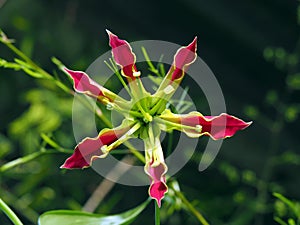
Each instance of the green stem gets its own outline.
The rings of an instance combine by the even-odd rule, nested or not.
[[[141,47],[142,52],[148,65],[150,70],[157,75],[160,76],[159,72],[154,66],[152,63],[153,62],[149,59],[151,58],[149,57],[147,52],[145,48],[143,47]]]
[[[132,98],[131,93],[127,85],[119,72],[119,70],[117,66],[116,64],[115,66],[115,62],[110,58],[109,60],[111,64],[110,64],[106,61],[104,61],[104,62],[111,71],[116,74],[118,78],[122,84],[124,88],[125,88],[127,92],[130,96],[130,98],[131,96]]]
[[[143,163],[145,163],[145,158],[137,149],[132,146],[133,145],[129,143],[131,142],[129,142],[128,141],[123,144],[127,147],[128,147],[129,151]]]
[[[21,51],[12,44],[8,42],[2,41],[2,43],[3,43],[17,55],[25,61],[35,69],[39,72],[44,75],[44,77],[49,79],[50,78],[54,78],[51,75],[41,68],[36,64],[28,57]]]
[[[156,201],[154,201],[155,207],[155,225],[160,225],[160,209]]]
[[[171,153],[173,144],[173,132],[172,132],[170,133],[169,134],[168,142],[167,151],[167,155],[168,157]]]
[[[0,197],[0,208],[9,218],[13,223],[15,225],[23,225],[23,224],[17,216],[9,207]]]
[[[64,91],[67,93],[70,93],[70,91],[68,87],[63,84],[63,83],[56,79],[51,75],[40,67],[27,56],[21,51],[12,44],[10,42],[4,41],[0,39],[0,41],[4,44],[17,55],[26,62],[39,73],[43,74],[44,77],[43,78],[51,80],[59,87]]]
[[[51,149],[53,150],[46,150],[33,153],[20,158],[16,159],[5,164],[0,167],[0,173],[2,173],[12,168],[26,163],[43,155],[50,154],[64,153],[69,154],[73,152],[74,151],[61,150],[57,150]]]
[[[160,109],[166,105],[166,102],[167,100],[163,98],[160,98],[158,102],[157,102],[153,108],[151,108],[150,113],[152,115],[153,115],[157,112],[160,110],[158,109]]]
[[[194,214],[194,215],[202,225],[209,225],[209,224],[200,212],[191,204],[181,192],[177,191],[175,191],[176,194],[182,201],[191,213]]]
[[[176,111],[179,112],[180,112],[180,110],[184,103],[184,100],[187,94],[189,88],[187,87],[186,87],[183,92],[178,102],[178,105],[176,105]]]

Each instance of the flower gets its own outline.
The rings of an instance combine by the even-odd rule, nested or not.
[[[166,182],[167,165],[164,160],[164,156],[160,141],[160,135],[161,131],[167,131],[178,130],[184,132],[188,137],[197,138],[203,135],[209,136],[215,140],[222,139],[233,136],[239,130],[243,130],[249,126],[252,122],[246,122],[233,116],[223,113],[217,116],[204,116],[198,112],[191,112],[187,114],[174,114],[166,105],[180,84],[188,67],[196,60],[197,37],[187,46],[179,48],[174,57],[173,62],[169,70],[154,94],[151,94],[145,90],[140,78],[141,73],[135,65],[136,57],[127,41],[121,39],[116,35],[109,31],[107,31],[109,38],[109,44],[112,48],[112,56],[115,62],[121,68],[121,75],[125,77],[129,83],[131,100],[128,101],[119,96],[93,81],[86,73],[79,71],[75,71],[65,68],[63,69],[70,77],[73,81],[75,91],[84,94],[93,98],[112,109],[118,111],[123,114],[125,118],[120,126],[112,129],[103,129],[96,138],[89,137],[84,139],[75,147],[75,151],[64,163],[61,167],[66,169],[85,168],[91,166],[95,159],[105,157],[109,152],[129,139],[138,137],[144,141],[145,155],[145,162],[144,170],[150,179],[149,195],[157,201],[158,206],[161,206],[161,201],[164,197],[168,189]]]

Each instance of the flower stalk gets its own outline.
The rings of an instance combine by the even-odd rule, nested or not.
[[[17,216],[4,201],[0,198],[0,208],[8,217],[14,225],[23,225],[23,224]]]

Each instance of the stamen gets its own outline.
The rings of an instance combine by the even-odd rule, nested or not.
[[[114,106],[114,104],[112,103],[107,103],[106,108],[108,110],[113,110]]]
[[[107,145],[104,145],[100,148],[103,153],[103,154],[107,154],[109,151],[109,149]]]

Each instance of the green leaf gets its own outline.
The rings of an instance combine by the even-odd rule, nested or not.
[[[292,209],[294,209],[295,205],[294,202],[293,202],[282,195],[278,193],[273,193],[274,196],[279,199],[286,204]]]
[[[289,225],[287,223],[280,218],[279,217],[275,217],[274,219],[278,224],[283,225]]]
[[[288,224],[291,225],[296,225],[296,223],[293,219],[289,218],[288,220]]]
[[[293,212],[296,217],[299,218],[299,212],[300,210],[299,203],[296,203],[288,199],[282,195],[278,193],[273,193],[274,196],[279,199],[287,205]]]
[[[296,74],[289,75],[286,80],[286,82],[288,86],[291,90],[300,90],[300,73],[296,73]]]
[[[38,225],[54,225],[52,224],[59,225],[127,225],[134,221],[134,220],[144,209],[150,201],[150,198],[143,203],[135,208],[119,214],[111,215],[105,215],[95,214],[77,211],[67,210],[59,210],[49,211],[43,214],[39,218]]]

